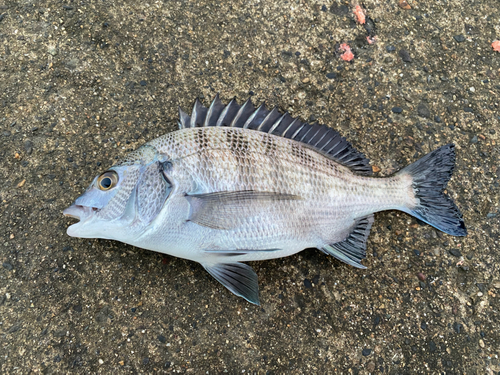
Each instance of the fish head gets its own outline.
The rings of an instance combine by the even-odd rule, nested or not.
[[[145,145],[129,154],[125,159],[94,178],[87,190],[69,207],[63,211],[64,215],[80,221],[68,227],[67,234],[74,237],[114,239],[124,242],[131,241],[145,231],[161,210],[171,192],[173,187],[167,176],[166,170],[172,165],[153,146]]]

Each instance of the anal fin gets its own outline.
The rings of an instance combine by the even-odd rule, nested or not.
[[[329,245],[325,245],[320,249],[327,254],[333,256],[342,261],[357,268],[365,269],[366,267],[361,264],[361,260],[365,258],[366,254],[366,244],[374,219],[374,215],[369,215],[358,220],[353,227],[351,233],[343,241]]]
[[[206,271],[209,273],[218,281],[233,293],[238,296],[242,297],[252,304],[260,305],[259,298],[257,275],[253,269],[253,268],[243,263],[235,262],[233,263],[202,264]]]

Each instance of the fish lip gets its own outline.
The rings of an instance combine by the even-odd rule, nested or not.
[[[78,222],[74,223],[67,228],[67,234],[72,237],[89,238],[86,231],[87,223],[91,222],[94,217],[96,212],[99,211],[96,207],[84,206],[74,204],[62,211],[66,217],[70,217],[79,220]]]
[[[64,216],[73,218],[79,220],[79,222],[81,222],[85,221],[91,217],[94,212],[98,211],[98,209],[94,207],[91,207],[74,204],[62,211]]]

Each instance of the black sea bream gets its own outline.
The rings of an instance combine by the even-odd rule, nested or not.
[[[444,145],[388,178],[371,178],[372,169],[367,159],[331,128],[316,124],[310,125],[274,109],[270,111],[263,105],[256,109],[249,100],[240,107],[234,100],[225,107],[216,95],[208,110],[196,100],[191,116],[180,111],[179,130],[150,141],[94,179],[89,187],[64,214],[81,220],[68,228],[68,234],[75,237],[112,239],[143,248],[199,262],[214,277],[232,292],[255,304],[259,304],[257,276],[251,267],[241,262],[280,258],[314,247],[355,267],[365,268],[361,263],[375,212],[390,210],[404,211],[446,233],[457,236],[466,236],[466,229],[460,212],[451,199],[443,192],[454,168],[455,156],[453,145]]]

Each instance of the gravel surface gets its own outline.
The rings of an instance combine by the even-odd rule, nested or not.
[[[2,373],[238,373],[298,374],[305,373],[390,373],[500,374],[500,326],[499,217],[500,53],[493,51],[492,41],[500,39],[500,7],[497,0],[365,1],[366,25],[357,24],[350,3],[305,1],[123,1],[0,1],[0,280],[0,369]],[[261,307],[254,306],[228,292],[195,263],[109,241],[69,238],[64,231],[73,220],[63,217],[61,212],[86,188],[94,176],[143,143],[176,128],[178,106],[189,109],[197,96],[206,104],[218,93],[225,102],[234,97],[241,103],[251,95],[255,103],[267,102],[303,119],[332,125],[370,158],[377,176],[390,174],[441,145],[456,143],[457,165],[448,190],[463,212],[470,235],[464,238],[450,237],[398,211],[377,214],[368,245],[367,270],[355,269],[312,249],[291,257],[252,264],[259,276]],[[339,46],[345,42],[353,49],[353,62],[342,61]]]

